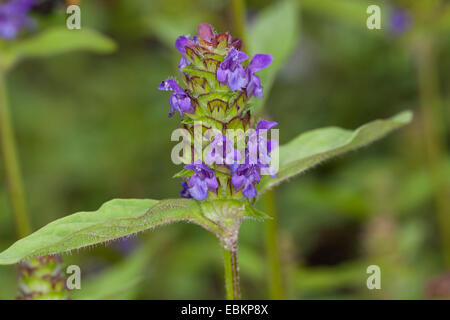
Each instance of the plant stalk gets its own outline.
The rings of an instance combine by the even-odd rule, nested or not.
[[[231,251],[225,248],[223,249],[224,257],[225,280],[226,296],[226,300],[240,300],[240,286],[239,271],[238,260],[237,245]]]
[[[246,44],[246,35],[245,16],[246,10],[245,1],[243,0],[231,0],[231,7],[232,15],[234,30],[234,34],[242,40],[242,48],[243,50]]]
[[[442,172],[444,168],[445,132],[444,114],[442,108],[442,102],[440,97],[439,90],[437,70],[435,64],[434,42],[430,35],[424,35],[416,49],[416,63],[418,78],[424,140],[424,145],[426,153],[429,173],[433,188],[435,207],[440,234],[444,261],[447,268],[450,269],[450,203],[447,201],[450,196],[450,186]]]
[[[265,222],[266,228],[266,234],[265,238],[266,242],[266,253],[267,265],[269,269],[269,291],[270,299],[277,300],[285,299],[284,289],[282,277],[281,265],[279,253],[279,243],[278,220],[275,201],[275,193],[273,190],[269,190],[263,197],[264,209],[265,212],[273,218]]]
[[[6,181],[12,210],[15,218],[17,233],[21,238],[26,236],[32,232],[31,225],[27,213],[24,189],[20,169],[16,148],[16,143],[14,135],[13,125],[11,119],[5,85],[5,78],[4,74],[0,74],[0,140],[3,162],[5,170]]]

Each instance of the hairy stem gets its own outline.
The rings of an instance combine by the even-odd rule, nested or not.
[[[227,300],[240,300],[240,285],[239,272],[238,259],[237,246],[234,246],[233,249],[229,250],[225,248],[223,249],[224,257],[225,280],[226,296]]]
[[[264,211],[273,218],[266,222],[266,233],[265,237],[266,243],[266,247],[267,265],[269,269],[269,289],[270,299],[277,300],[284,299],[285,297],[283,284],[280,258],[279,254],[278,229],[278,220],[275,202],[275,193],[273,190],[269,190],[263,197]]]
[[[424,35],[416,49],[416,64],[418,75],[419,90],[421,103],[422,120],[424,139],[424,143],[427,159],[429,172],[433,187],[435,205],[438,225],[440,229],[443,257],[447,268],[450,268],[450,203],[447,201],[450,196],[450,187],[448,182],[442,173],[444,167],[445,133],[445,119],[442,108],[442,103],[439,92],[438,77],[435,62],[434,43],[430,35]]]
[[[24,237],[31,233],[31,225],[27,213],[24,191],[19,163],[16,150],[16,144],[14,134],[6,92],[4,75],[0,75],[0,139],[1,149],[6,179],[9,195],[12,210],[15,218],[17,231],[19,237]]]

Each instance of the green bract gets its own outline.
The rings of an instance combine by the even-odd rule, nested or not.
[[[18,268],[20,277],[19,282],[19,294],[18,299],[33,300],[60,300],[68,298],[68,292],[66,289],[66,279],[61,268],[61,258],[56,256],[46,256],[44,257],[34,258],[21,263]]]

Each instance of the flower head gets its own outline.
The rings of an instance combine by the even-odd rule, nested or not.
[[[218,181],[215,175],[214,171],[201,161],[199,161],[187,165],[183,168],[194,171],[194,174],[190,178],[188,184],[189,188],[188,190],[190,194],[194,199],[199,200],[204,200],[207,196],[209,191],[215,191],[218,187]]]
[[[28,15],[29,10],[33,7],[33,0],[10,0],[4,3],[0,3],[0,38],[6,39],[10,40],[15,38],[18,34],[21,29],[25,27],[30,27],[32,23]]]
[[[181,35],[175,40],[175,47],[181,54],[179,66],[186,89],[182,88],[173,78],[160,83],[159,89],[173,92],[169,101],[171,108],[170,117],[176,111],[181,112],[183,126],[195,140],[200,136],[201,142],[197,145],[194,141],[190,147],[195,154],[199,150],[201,155],[206,155],[206,159],[188,164],[183,168],[193,171],[188,180],[182,183],[181,197],[199,200],[228,197],[234,193],[239,197],[254,198],[257,194],[256,186],[260,181],[262,174],[271,174],[274,169],[270,165],[272,161],[270,154],[276,143],[267,139],[266,131],[274,127],[277,123],[263,120],[256,124],[255,131],[248,133],[253,121],[249,100],[253,97],[263,97],[263,87],[257,73],[271,64],[273,59],[270,54],[257,54],[250,58],[242,49],[242,39],[232,37],[229,33],[217,33],[209,23],[203,23],[198,26],[198,36]],[[237,136],[237,147],[243,146],[243,150],[237,150],[234,140]],[[228,130],[234,130],[232,140]],[[209,129],[219,133],[208,134]],[[209,197],[209,191],[216,194]]]
[[[176,80],[171,78],[166,81],[161,82],[158,88],[159,90],[168,91],[174,91],[169,100],[169,103],[171,107],[171,110],[168,117],[172,117],[175,111],[175,110],[180,112],[181,116],[183,116],[184,112],[193,112],[193,109],[190,98],[184,90],[177,84]]]

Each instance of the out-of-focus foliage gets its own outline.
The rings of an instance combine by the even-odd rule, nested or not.
[[[299,11],[295,1],[289,0],[284,0],[267,7],[259,13],[250,29],[246,38],[249,41],[247,46],[252,54],[263,53],[271,54],[274,59],[270,67],[261,72],[261,81],[264,85],[265,96],[255,102],[255,107],[256,111],[260,111],[266,98],[269,94],[277,73],[285,64],[295,48],[299,40],[300,35],[299,24]]]
[[[367,30],[366,1],[297,0],[296,48],[276,76],[262,112],[280,124],[280,143],[285,143],[298,134],[318,127],[335,126],[352,129],[374,119],[386,118],[404,109],[412,109],[416,116],[411,125],[384,140],[319,167],[291,180],[276,191],[276,206],[278,210],[283,271],[289,298],[367,298],[374,299],[435,297],[435,278],[449,271],[443,260],[442,224],[438,218],[434,182],[430,175],[423,123],[423,99],[418,78],[417,55],[422,44],[414,35],[425,33],[427,39],[433,39],[433,69],[437,78],[439,120],[443,122],[439,175],[450,182],[449,131],[450,48],[448,1],[440,1],[439,10],[424,7],[434,7],[439,1],[382,1],[382,30]],[[194,0],[93,0],[82,2],[82,26],[106,33],[118,43],[118,52],[104,56],[74,53],[43,60],[27,60],[9,75],[8,86],[33,224],[40,227],[71,212],[95,209],[111,198],[156,198],[178,197],[179,185],[172,177],[180,168],[170,162],[171,134],[177,122],[168,118],[167,97],[156,90],[159,82],[176,71],[178,60],[173,44],[177,35],[194,32],[194,27],[205,20],[221,31],[234,30],[228,1]],[[82,270],[82,289],[74,297],[83,297],[120,298],[223,298],[223,265],[218,242],[214,236],[192,225],[170,225],[147,234],[63,256],[66,264],[79,264]],[[248,221],[241,228],[240,263],[243,296],[247,298],[265,298],[266,287],[262,222]],[[13,222],[4,187],[0,188],[0,251],[14,243]],[[415,17],[409,30],[399,34],[390,31],[389,18],[392,12],[406,3],[421,3],[422,9],[403,7]],[[278,5],[279,1],[248,0],[247,7],[249,32],[266,9]],[[0,298],[13,298],[16,294],[14,269],[1,266],[0,271]],[[374,263],[382,269],[382,290],[368,290],[366,268]],[[45,22],[49,27],[64,25],[65,14],[60,11],[52,14]],[[428,21],[434,21],[440,26],[436,32]],[[115,279],[123,279],[124,293]],[[426,17],[417,17],[418,12],[429,12]],[[139,256],[142,248],[149,256]]]

